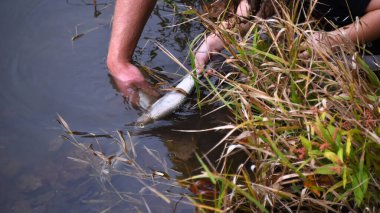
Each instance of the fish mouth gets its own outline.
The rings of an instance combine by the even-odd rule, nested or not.
[[[142,115],[136,120],[135,125],[136,126],[140,128],[144,128],[145,125],[154,121],[153,120],[149,115],[150,114],[144,114]]]

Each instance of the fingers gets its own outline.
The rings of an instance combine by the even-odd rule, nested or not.
[[[196,55],[195,62],[196,70],[198,75],[202,74],[204,72],[205,66],[208,62],[209,61],[209,57],[208,54],[204,53],[199,53],[199,51]]]
[[[130,84],[125,82],[119,81],[121,80],[114,79],[116,86],[117,90],[122,94],[125,99],[127,103],[131,104],[132,107],[136,109],[140,108],[139,107],[139,98],[138,91]]]
[[[151,84],[147,82],[139,69],[135,65],[131,64],[125,64],[119,67],[111,72],[110,71],[115,87],[125,98],[126,102],[136,109],[140,110],[142,105],[140,101],[144,102],[145,99],[140,97],[140,91],[147,95],[152,100],[160,98],[160,93]]]
[[[209,62],[211,56],[216,53],[221,51],[223,48],[223,42],[219,37],[214,34],[209,34],[203,42],[197,51],[195,57],[195,65],[197,70],[197,74],[201,74],[205,71],[204,69],[205,65]]]
[[[138,109],[140,108],[140,104],[139,102],[140,100],[137,88],[131,83],[128,81],[122,81],[117,78],[114,77],[113,80],[115,84],[116,88],[122,95],[125,99],[128,104],[132,104],[131,105],[134,109]]]
[[[134,109],[139,110],[140,108],[140,98],[138,92],[138,90],[134,89],[131,88],[129,93],[128,96],[125,97],[128,98],[128,101]]]
[[[297,56],[302,59],[307,59],[311,57],[312,53],[311,54],[312,49],[316,50],[317,49],[322,50],[320,49],[329,50],[333,50],[335,45],[336,45],[336,40],[332,35],[325,32],[313,32],[307,37],[306,41],[302,42],[300,45],[300,52]]]
[[[206,70],[204,75],[207,77],[208,76],[213,76],[216,72],[216,70],[212,68]]]
[[[207,63],[208,63],[210,56],[209,48],[206,43],[203,43],[199,49],[197,51],[195,57],[195,64],[196,70],[198,75],[202,74],[204,72],[204,68]]]
[[[144,93],[154,98],[158,98],[162,95],[158,92],[158,90],[154,88],[151,84],[145,81],[141,82],[139,82],[134,84],[134,85],[137,89],[141,89]]]
[[[301,59],[306,59],[310,58],[310,55],[308,51],[306,50],[303,51],[298,54],[298,57]]]

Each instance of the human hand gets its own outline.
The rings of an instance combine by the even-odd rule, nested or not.
[[[298,55],[298,57],[302,59],[306,59],[310,58],[310,48],[314,49],[315,50],[322,49],[326,51],[334,52],[338,49],[347,46],[351,46],[352,42],[347,38],[345,36],[341,31],[337,30],[335,31],[328,32],[320,31],[312,32],[308,38],[302,43],[301,44],[301,51]]]
[[[307,59],[311,57],[310,52],[310,48],[316,50],[321,47],[324,48],[333,46],[331,45],[333,44],[327,45],[332,42],[327,32],[322,32],[316,31],[318,32],[312,32],[306,40],[307,41],[302,42],[301,45],[301,51],[298,55],[299,58],[303,59]]]
[[[157,99],[160,95],[158,91],[152,87],[152,85],[146,81],[144,77],[138,68],[134,65],[130,63],[126,63],[124,64],[118,64],[117,66],[113,65],[109,65],[109,71],[115,83],[117,90],[122,93],[128,102],[135,108],[140,108],[140,101],[139,90],[150,96]]]
[[[222,50],[223,48],[223,42],[219,37],[214,34],[212,34],[206,37],[206,38],[198,49],[195,55],[195,65],[197,72],[197,74],[202,74],[205,70],[204,71],[205,66],[209,61],[212,55]]]

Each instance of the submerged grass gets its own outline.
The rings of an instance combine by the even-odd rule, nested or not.
[[[209,78],[216,78],[222,83],[215,86],[208,79],[201,89],[207,88],[211,95],[207,100],[203,99],[200,104],[219,102],[228,107],[235,116],[236,125],[225,139],[227,145],[219,160],[221,164],[231,158],[233,152],[239,150],[246,155],[246,160],[233,172],[224,166],[217,170],[210,170],[202,163],[205,173],[189,179],[209,178],[217,191],[216,195],[211,199],[193,199],[194,204],[201,210],[212,210],[218,212],[243,211],[254,212],[277,211],[330,211],[334,212],[351,211],[363,211],[376,212],[380,203],[380,164],[379,81],[376,75],[368,68],[357,49],[349,45],[343,45],[332,50],[324,44],[309,44],[308,49],[311,58],[299,59],[300,47],[319,26],[312,20],[295,24],[299,14],[278,2],[277,16],[264,20],[257,17],[253,20],[246,20],[252,25],[244,37],[233,27],[229,29],[220,27],[203,15],[198,15],[201,22],[223,40],[226,52],[220,53],[231,68],[228,73],[216,72]]]
[[[156,203],[149,203],[144,199],[158,198],[170,208],[175,210],[179,204],[187,206],[193,205],[188,200],[184,199],[187,186],[177,182],[172,177],[178,173],[169,168],[164,157],[160,155],[158,151],[149,148],[144,145],[138,153],[136,149],[137,143],[133,141],[129,133],[125,132],[119,130],[111,134],[107,133],[98,134],[73,131],[68,124],[62,117],[58,115],[58,121],[61,125],[66,133],[63,137],[74,145],[78,150],[82,151],[81,157],[69,157],[67,158],[81,164],[85,164],[91,166],[94,172],[91,176],[96,179],[102,189],[99,193],[101,197],[82,201],[84,203],[98,205],[97,209],[104,209],[100,212],[107,212],[125,207],[134,207],[134,210],[126,209],[124,211],[143,212],[155,212],[150,210],[159,204]],[[145,160],[150,159],[156,164],[154,168],[141,165],[141,159],[138,159],[138,155],[143,157]],[[115,182],[115,178],[119,178],[123,177],[123,183]],[[83,139],[91,137],[89,141]]]

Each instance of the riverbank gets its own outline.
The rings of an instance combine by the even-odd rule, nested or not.
[[[204,25],[222,38],[227,52],[219,53],[226,58],[225,63],[232,69],[224,73],[216,71],[210,74],[199,89],[207,89],[210,94],[206,100],[200,100],[200,105],[217,102],[221,103],[235,115],[235,124],[228,126],[229,131],[224,140],[226,145],[218,164],[226,166],[232,155],[238,153],[247,157],[237,168],[222,166],[216,168],[207,163],[207,155],[199,157],[204,172],[187,180],[192,183],[201,180],[207,180],[212,190],[207,196],[194,190],[196,195],[192,202],[201,210],[211,210],[217,212],[241,211],[256,212],[283,211],[330,211],[334,212],[351,211],[363,211],[376,212],[380,201],[380,167],[378,153],[380,153],[379,98],[379,80],[362,59],[358,48],[344,45],[332,49],[321,43],[317,44],[305,43],[317,26],[312,20],[296,25],[297,15],[281,7],[282,17],[251,21],[251,27],[244,36],[240,35],[235,28],[222,29],[204,16],[198,16]],[[306,49],[310,57],[302,59],[298,56]],[[214,85],[210,79],[217,79]],[[305,48],[304,44],[310,45]]]

